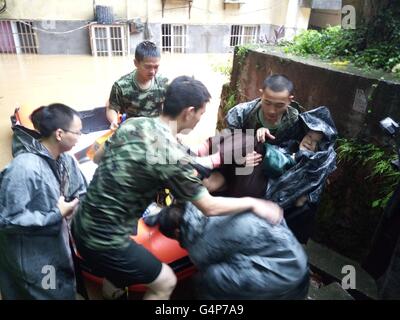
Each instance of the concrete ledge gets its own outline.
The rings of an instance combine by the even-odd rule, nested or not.
[[[334,282],[335,283],[330,284],[319,289],[314,288],[310,287],[309,296],[308,295],[308,300],[354,300],[354,298],[341,287],[338,283]]]
[[[337,285],[343,290],[340,285],[342,281],[343,277],[345,277],[347,273],[342,273],[343,267],[347,265],[354,266],[356,273],[356,286],[355,291],[357,291],[368,298],[373,299],[378,299],[377,287],[374,279],[356,262],[333,251],[309,239],[306,249],[309,259],[310,265],[334,278],[338,282]],[[336,291],[338,289],[331,289]]]

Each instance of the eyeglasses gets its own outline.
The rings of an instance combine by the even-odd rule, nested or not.
[[[83,134],[82,133],[81,131],[78,132],[65,129],[61,129],[66,132],[70,132],[71,133],[79,136]]]

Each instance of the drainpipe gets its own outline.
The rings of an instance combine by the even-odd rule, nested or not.
[[[297,0],[290,0],[288,1],[288,5],[285,23],[285,40],[292,40],[295,35],[296,35],[297,31],[297,22],[299,10],[299,1]]]

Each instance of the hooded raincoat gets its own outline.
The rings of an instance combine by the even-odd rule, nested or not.
[[[51,157],[47,150],[37,139],[39,135],[35,132],[20,126],[15,126],[13,141],[13,160],[0,174],[0,290],[3,299],[75,299],[75,280],[68,235],[68,223],[62,216],[57,206],[57,201],[61,195],[69,197],[86,190],[86,182],[77,165],[76,161],[69,155],[64,153],[56,161]]]
[[[180,241],[182,246],[188,250],[190,258],[199,270],[198,286],[200,291],[201,298],[210,299],[305,299],[308,290],[309,277],[306,253],[287,226],[284,220],[278,225],[273,225],[250,212],[227,216],[211,217],[205,217],[192,203],[187,203],[180,227]]]
[[[318,152],[302,151],[296,152],[296,164],[276,179],[269,179],[265,198],[275,202],[285,209],[292,207],[296,200],[302,196],[307,195],[309,204],[317,204],[328,176],[336,169],[336,153],[334,149],[334,145],[337,137],[337,130],[327,107],[323,106],[300,114],[298,119],[300,119],[288,134],[300,141],[308,130],[321,131],[325,137],[319,144]],[[288,140],[288,145],[292,142]]]

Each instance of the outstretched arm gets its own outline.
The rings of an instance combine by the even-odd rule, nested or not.
[[[110,104],[108,100],[106,103],[106,116],[108,120],[110,123],[110,129],[112,130],[116,130],[118,127],[118,114],[115,110],[110,108]]]
[[[274,202],[265,200],[248,197],[239,198],[217,197],[211,196],[208,192],[204,192],[203,196],[200,199],[193,201],[193,204],[207,216],[214,216],[234,214],[246,211],[252,211],[257,215],[273,224],[277,224],[282,220],[283,214],[283,210],[276,204]]]

